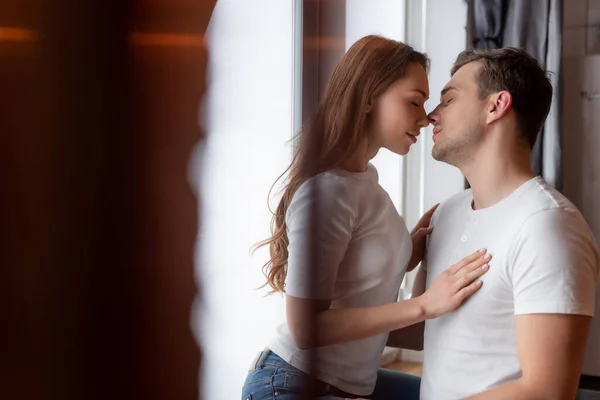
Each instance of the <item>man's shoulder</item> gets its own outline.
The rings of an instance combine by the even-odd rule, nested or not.
[[[586,237],[593,238],[593,234],[587,223],[581,214],[577,209],[566,206],[555,206],[541,209],[535,212],[528,213],[522,217],[517,234],[517,238],[537,237],[547,242],[550,237],[559,237],[567,241],[577,241],[577,238]]]
[[[563,223],[568,221],[572,223],[586,225],[584,218],[576,206],[561,193],[541,178],[538,177],[515,201],[514,207],[514,211],[521,215],[524,224],[529,225],[534,225],[544,221],[551,222],[559,222]]]
[[[513,244],[515,250],[520,249],[531,253],[540,252],[556,255],[555,259],[563,259],[563,255],[583,252],[591,256],[597,265],[598,251],[594,235],[580,211],[562,194],[540,178],[537,187],[533,188],[523,195],[519,206],[516,210],[520,217],[517,231],[515,232]]]

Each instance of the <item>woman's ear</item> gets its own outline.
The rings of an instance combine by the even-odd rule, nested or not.
[[[373,109],[373,99],[369,99],[367,102],[366,107],[366,113],[370,113]]]

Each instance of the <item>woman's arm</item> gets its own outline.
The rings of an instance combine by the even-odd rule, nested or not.
[[[477,291],[481,286],[480,281],[475,281],[488,270],[482,267],[490,260],[484,252],[479,251],[468,256],[451,267],[436,279],[425,293],[411,299],[374,307],[338,309],[330,309],[330,300],[312,300],[286,296],[286,309],[288,324],[293,338],[299,348],[305,349],[342,343],[369,337],[399,329],[441,315],[458,307],[464,299]]]
[[[423,351],[424,341],[424,334],[425,322],[423,321],[413,325],[392,331],[391,331],[387,341],[386,346],[419,351]],[[417,272],[413,286],[411,298],[416,298],[425,292],[426,285],[427,271],[425,267],[425,260],[422,261],[421,266]]]
[[[427,312],[421,298],[417,298],[374,307],[338,309],[329,309],[329,301],[324,301],[304,299],[287,296],[286,301],[286,307],[288,322],[292,336],[299,348],[305,349],[336,344],[373,336],[410,325],[427,319]]]
[[[413,248],[410,260],[408,264],[407,271],[412,271],[421,261],[424,257],[426,249],[426,238],[432,232],[433,228],[430,226],[432,217],[439,205],[438,203],[425,213],[418,222],[411,232],[411,235]]]
[[[430,227],[434,212],[437,208],[439,203],[426,213],[421,219],[413,231],[411,235],[413,239],[413,254],[408,266],[408,271],[411,271],[418,264],[420,247],[422,247],[421,265],[416,274],[412,290],[411,298],[416,298],[424,293],[426,288],[427,271],[426,266],[426,258],[424,255],[426,248],[426,238],[433,228]],[[425,320],[421,322],[402,328],[391,331],[387,341],[386,346],[419,351],[422,351],[424,346],[424,340]],[[414,234],[415,230],[418,232],[425,227],[429,228],[421,238]]]
[[[416,297],[422,295],[426,289],[427,271],[426,267],[423,262],[421,266],[417,272],[415,279],[413,283],[412,293],[411,297]]]

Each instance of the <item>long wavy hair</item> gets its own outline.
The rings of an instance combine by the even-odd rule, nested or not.
[[[408,64],[417,63],[427,70],[430,63],[426,55],[403,43],[378,36],[372,35],[362,38],[353,44],[338,63],[329,80],[315,116],[296,137],[294,154],[291,164],[275,182],[269,193],[269,198],[273,188],[280,179],[289,173],[286,183],[282,189],[282,195],[271,221],[271,237],[256,244],[254,250],[269,245],[270,259],[262,266],[266,281],[262,287],[270,286],[270,293],[285,292],[286,265],[288,258],[288,240],[286,222],[286,213],[294,195],[300,186],[313,176],[339,166],[345,160],[354,154],[367,137],[368,127],[367,108],[390,86],[405,75]]]

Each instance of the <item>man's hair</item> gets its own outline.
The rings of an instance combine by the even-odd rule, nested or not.
[[[532,147],[548,115],[552,101],[553,89],[546,71],[535,58],[523,50],[515,48],[508,47],[494,50],[467,50],[460,53],[450,72],[453,76],[462,66],[477,61],[482,65],[478,75],[479,97],[483,99],[493,93],[505,90],[512,94],[512,105],[516,115],[519,136]]]

